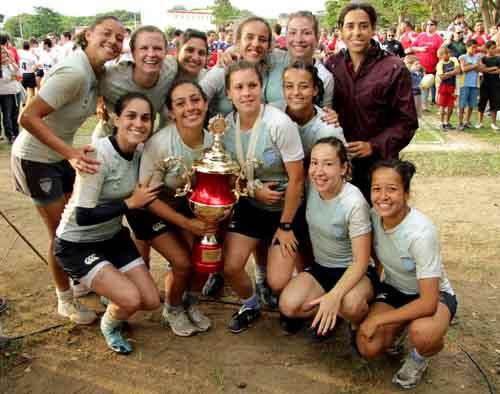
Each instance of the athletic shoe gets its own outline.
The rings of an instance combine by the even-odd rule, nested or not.
[[[133,349],[129,342],[122,336],[121,326],[116,327],[112,328],[104,327],[101,322],[101,331],[109,348],[118,354],[127,355],[131,353]]]
[[[408,354],[403,365],[399,370],[393,377],[392,382],[397,385],[405,389],[410,389],[416,387],[422,378],[422,377],[428,366],[429,362],[426,358],[421,364],[414,361],[410,354]]]
[[[76,298],[84,297],[92,292],[92,290],[82,283],[75,284],[72,280],[71,282],[71,286],[73,290],[73,296]]]
[[[479,123],[474,126],[476,127],[474,128],[479,129],[484,127],[483,123]]]
[[[447,130],[455,130],[455,128],[452,124],[448,123],[445,125]]]
[[[242,332],[248,329],[252,322],[259,318],[261,313],[260,308],[248,308],[243,305],[237,312],[233,314],[231,319],[228,325],[228,328],[232,333],[237,334]]]
[[[256,286],[256,293],[260,300],[262,304],[263,304],[273,309],[277,309],[279,305],[279,302],[278,297],[273,294],[270,288],[267,284],[268,283],[257,283]]]
[[[0,313],[4,312],[8,307],[8,304],[5,298],[0,297]]]
[[[461,123],[460,123],[458,127],[458,128],[459,131],[463,131],[465,129],[465,125]]]
[[[467,122],[467,123],[464,124],[464,128],[466,129],[470,129],[474,128],[471,124]]]
[[[492,129],[496,131],[500,130],[500,129],[496,124],[492,123],[491,126]]]
[[[183,308],[177,308],[169,311],[164,306],[162,314],[162,322],[165,326],[169,326],[175,335],[183,337],[188,337],[194,335],[199,332],[199,330],[190,319],[185,309]]]
[[[440,126],[440,130],[444,132],[448,131],[447,130],[447,125],[445,124],[441,124]]]
[[[68,301],[58,301],[58,314],[65,317],[69,318],[73,322],[77,324],[86,325],[93,323],[97,318],[95,311],[89,309],[85,306],[75,299],[72,299]]]
[[[203,287],[202,291],[202,295],[208,297],[215,297],[220,294],[223,289],[224,285],[224,278],[222,272],[217,272],[209,275],[209,276]]]
[[[208,331],[211,327],[211,321],[207,316],[203,314],[201,310],[199,309],[197,304],[191,304],[187,307],[186,312],[190,320],[196,327],[198,332],[204,332]]]
[[[391,356],[400,356],[404,353],[405,349],[405,344],[407,337],[408,333],[408,329],[404,329],[394,341],[392,345],[387,349],[386,349],[385,353]]]
[[[280,317],[279,321],[280,327],[284,334],[287,335],[294,335],[298,333],[300,331],[304,324],[304,319],[290,318],[280,313]]]

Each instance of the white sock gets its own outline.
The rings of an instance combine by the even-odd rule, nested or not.
[[[68,302],[72,300],[73,298],[73,292],[72,288],[67,289],[69,290],[64,291],[60,291],[60,290],[56,288],[56,292],[57,296],[59,302]]]
[[[102,317],[101,322],[101,327],[107,329],[111,330],[119,326],[123,323],[123,320],[119,320],[114,318],[109,311],[109,307]]]

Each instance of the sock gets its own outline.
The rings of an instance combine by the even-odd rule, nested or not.
[[[247,308],[254,309],[259,309],[260,307],[259,299],[255,293],[252,296],[247,299],[243,299],[242,301],[243,305]]]
[[[258,264],[255,264],[255,276],[256,284],[262,285],[266,283],[267,271],[266,265],[262,266]]]
[[[120,326],[123,322],[123,320],[119,320],[114,318],[109,311],[109,308],[107,308],[105,313],[104,314],[101,319],[101,328],[105,331],[111,331]]]
[[[419,364],[423,363],[426,359],[424,356],[420,355],[416,349],[417,348],[413,348],[410,353],[411,358],[418,364]]]
[[[73,298],[73,291],[71,287],[68,290],[64,291],[60,291],[60,290],[56,288],[56,292],[57,296],[59,302],[68,302],[72,300]]]

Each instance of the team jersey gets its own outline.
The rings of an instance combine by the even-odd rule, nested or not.
[[[60,223],[56,231],[57,237],[70,242],[95,242],[108,240],[118,233],[122,226],[123,214],[101,223],[83,226],[78,225],[76,221],[76,207],[94,208],[100,205],[125,199],[132,194],[136,186],[138,179],[140,153],[137,149],[130,161],[125,158],[115,149],[109,138],[101,138],[95,145],[91,155],[100,162],[98,171],[94,174],[77,174],[74,191],[62,215]]]
[[[308,185],[306,212],[306,217],[315,260],[318,264],[330,268],[346,268],[352,263],[352,239],[371,232],[371,227],[369,206],[359,189],[350,183],[344,183],[342,189],[338,195],[329,200],[323,200],[316,189],[312,185]]]
[[[67,145],[72,145],[75,133],[87,118],[95,113],[96,108],[97,88],[96,76],[85,53],[81,50],[75,50],[73,54],[51,68],[50,72],[45,78],[38,95],[43,100],[55,110],[44,117],[44,121],[55,135],[62,139]],[[49,163],[61,161],[63,157],[40,141],[33,135],[23,129],[13,145],[13,152],[16,157],[36,162]]]
[[[404,293],[410,295],[419,294],[418,279],[440,278],[439,290],[454,295],[453,290],[448,279],[442,263],[438,233],[434,225],[428,218],[415,208],[411,208],[409,212],[400,224],[391,229],[385,230],[381,219],[376,210],[372,208],[371,215],[373,230],[373,243],[376,256],[384,268],[384,282]]]
[[[36,65],[38,62],[37,58],[29,51],[25,50],[19,50],[19,54],[20,60],[19,66],[21,73],[34,73],[35,71]]]

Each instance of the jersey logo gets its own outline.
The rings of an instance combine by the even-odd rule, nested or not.
[[[99,257],[95,254],[91,254],[85,258],[84,262],[86,265],[90,265],[94,263],[95,261],[99,260]]]
[[[40,179],[39,182],[40,189],[46,194],[49,194],[52,188],[53,183],[51,178],[46,177]]]
[[[154,224],[153,223],[152,230],[155,232],[159,231],[167,226],[166,225],[164,222],[158,222]]]

